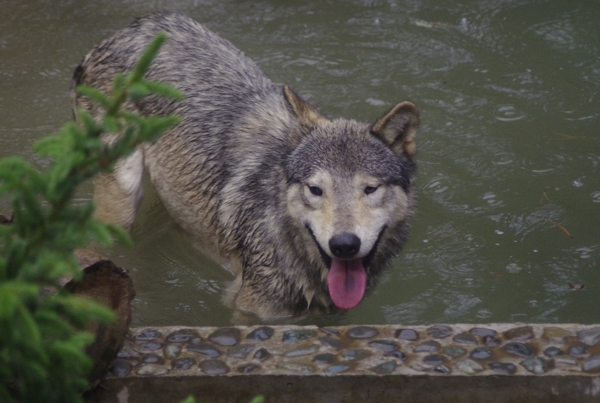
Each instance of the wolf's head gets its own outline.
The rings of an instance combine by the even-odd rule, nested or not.
[[[364,295],[369,275],[375,274],[380,270],[369,266],[375,261],[382,263],[382,259],[376,259],[382,243],[400,249],[403,236],[394,233],[393,229],[400,228],[409,214],[412,200],[411,192],[414,169],[415,139],[419,123],[418,111],[412,103],[404,102],[397,105],[372,125],[341,119],[330,121],[320,116],[316,110],[296,95],[286,85],[284,93],[290,108],[299,120],[302,130],[298,133],[292,133],[290,141],[294,142],[295,147],[286,164],[288,210],[298,226],[305,228],[303,240],[310,254],[318,254],[324,264],[321,274],[326,279],[332,301],[338,308],[351,309],[358,305]]]

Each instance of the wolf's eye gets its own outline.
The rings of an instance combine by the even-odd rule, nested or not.
[[[378,186],[368,186],[364,188],[364,193],[368,195],[374,193],[378,188]]]
[[[309,190],[311,193],[312,194],[316,196],[322,196],[323,193],[322,189],[316,186],[312,186],[308,185]]]

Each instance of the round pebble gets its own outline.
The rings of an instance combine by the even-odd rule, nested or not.
[[[535,337],[532,326],[524,326],[517,328],[511,329],[505,332],[504,333],[505,338],[512,341],[526,341],[534,338]]]
[[[438,339],[442,339],[447,337],[451,335],[452,333],[452,328],[448,326],[442,325],[435,325],[427,329],[427,332],[430,337]]]
[[[551,367],[551,362],[542,358],[539,357],[535,358],[530,358],[525,360],[521,362],[521,365],[526,368],[530,372],[539,375],[546,373]]]
[[[468,374],[474,374],[480,372],[484,370],[484,367],[478,363],[472,360],[468,359],[464,359],[459,361],[456,363],[456,368]]]
[[[137,345],[138,352],[139,351],[143,353],[152,351],[156,351],[162,349],[163,345],[163,343],[157,342],[149,342],[145,343],[141,343]]]
[[[369,338],[376,336],[378,333],[377,329],[376,329],[372,327],[362,326],[357,326],[359,327],[354,327],[347,331],[346,335],[352,338],[358,339],[362,339]]]
[[[589,329],[578,332],[577,335],[579,341],[589,346],[593,346],[594,345],[600,341],[600,327],[596,327]]]
[[[261,342],[269,339],[273,336],[274,332],[274,329],[270,327],[261,327],[256,329],[249,333],[246,337],[247,339]]]
[[[229,368],[226,364],[219,360],[211,359],[200,362],[199,367],[204,374],[211,375],[219,375],[224,374],[229,372]]]
[[[243,365],[237,368],[238,372],[245,374],[247,374],[255,371],[259,369],[260,367],[259,365],[253,364],[246,364],[248,365]]]
[[[378,374],[388,374],[392,372],[395,368],[397,364],[393,361],[388,361],[371,368],[368,369],[371,371]]]
[[[582,357],[587,355],[588,353],[586,346],[582,345],[573,345],[569,347],[568,352],[569,355],[575,357]]]
[[[205,341],[199,336],[197,337],[192,337],[189,342],[191,344],[193,344],[198,345],[203,343]]]
[[[423,363],[429,366],[436,366],[441,364],[445,361],[443,357],[439,355],[430,355],[423,358]]]
[[[368,343],[369,347],[385,352],[390,352],[394,351],[398,349],[398,345],[392,341],[382,340],[376,340]]]
[[[600,355],[594,355],[586,360],[583,365],[583,370],[586,372],[591,373],[595,373],[600,372]]]
[[[477,345],[478,343],[476,337],[469,333],[462,333],[455,336],[454,336],[452,340],[457,343],[462,344]]]
[[[350,368],[350,366],[344,365],[334,365],[329,367],[324,371],[335,374],[343,372]]]
[[[443,348],[443,353],[453,358],[461,357],[462,356],[466,355],[468,351],[465,349],[461,347],[457,346],[448,346]]]
[[[141,362],[146,363],[156,363],[163,360],[157,355],[152,353],[148,353],[150,354],[146,354],[142,355],[141,359]]]
[[[145,364],[147,365],[143,365],[136,370],[136,374],[144,376],[150,376],[148,375],[155,376],[163,375],[167,373],[168,373],[168,369],[163,366],[151,364]]]
[[[501,340],[493,336],[489,335],[485,336],[484,336],[482,340],[485,345],[489,347],[495,347],[500,345],[501,344]]]
[[[319,354],[314,356],[312,361],[319,364],[328,364],[334,361],[335,357],[333,354],[329,353],[325,353],[323,354]]]
[[[310,366],[293,363],[285,363],[280,367],[283,369],[295,372],[301,374],[310,374],[314,373],[314,368]]]
[[[110,369],[110,372],[114,375],[118,377],[124,377],[128,375],[131,371],[132,367],[126,360],[117,358],[113,363]]]
[[[346,350],[342,352],[342,358],[346,360],[355,360],[364,358],[367,354],[366,350],[360,349],[354,349],[350,350]]]
[[[236,345],[240,342],[241,338],[241,333],[239,329],[235,328],[220,328],[215,331],[210,335],[208,337],[211,341],[220,345],[225,346],[232,346]]]
[[[270,353],[264,348],[259,348],[261,349],[257,350],[253,357],[253,358],[258,360],[262,362],[263,361],[270,357]]]
[[[400,329],[395,332],[395,337],[399,339],[413,341],[419,339],[418,334],[415,330],[411,329]]]
[[[325,345],[333,348],[338,350],[343,348],[347,345],[346,344],[340,340],[336,338],[325,336],[325,337],[318,338],[320,342]]]
[[[433,340],[428,340],[424,342],[415,347],[414,352],[421,353],[419,352],[432,353],[438,351],[441,347],[440,343],[437,342]]]
[[[189,342],[193,338],[200,338],[200,336],[194,331],[190,329],[181,329],[172,333],[166,337],[166,341],[170,343],[178,343]]]
[[[451,369],[444,365],[441,365],[434,368],[433,367],[433,372],[444,374],[451,374]]]
[[[155,329],[145,329],[138,333],[135,337],[135,339],[139,341],[150,341],[155,339],[159,337],[160,333]]]
[[[164,347],[164,355],[166,358],[173,359],[178,357],[181,353],[182,348],[181,344],[169,344]]]
[[[483,347],[479,347],[474,349],[473,349],[470,354],[471,359],[472,358],[479,359],[486,359],[491,357],[492,355],[492,351],[487,348]]]
[[[557,368],[571,368],[578,365],[579,363],[577,359],[577,358],[572,357],[565,354],[561,354],[554,357],[553,356],[554,363]]]
[[[247,355],[254,349],[255,345],[253,344],[240,344],[240,345],[232,347],[226,351],[226,356],[236,358],[242,358],[240,359],[246,358]]]
[[[315,353],[318,349],[316,346],[304,346],[287,351],[284,355],[287,357],[292,357],[303,356]]]
[[[559,348],[554,346],[549,346],[551,347],[546,348],[543,353],[547,356],[550,357],[554,357],[565,353]]]
[[[212,345],[207,343],[202,343],[198,345],[192,344],[188,344],[186,347],[188,351],[202,355],[211,358],[215,358],[221,355],[221,351]]]
[[[285,343],[293,343],[313,337],[316,335],[316,332],[309,330],[289,330],[291,331],[286,331],[282,337],[282,341]]]
[[[527,358],[533,357],[534,353],[533,349],[527,345],[523,343],[517,342],[510,342],[501,348],[508,353],[522,357]]]
[[[494,336],[498,333],[494,330],[492,329],[477,327],[475,327],[470,330],[470,333],[476,336],[484,337],[485,336]]]
[[[515,373],[516,371],[516,367],[515,365],[511,363],[494,362],[489,364],[489,367],[495,372],[504,375],[511,375]]]
[[[124,344],[124,345],[120,351],[118,352],[117,356],[121,358],[133,357],[137,357],[138,356],[138,352],[137,352],[133,349],[131,345],[127,344]]]
[[[406,356],[402,351],[398,350],[384,354],[386,355],[383,356],[388,357],[395,358],[401,361],[405,359],[406,357]]]
[[[190,368],[194,365],[195,365],[196,361],[194,358],[190,357],[184,357],[172,361],[172,369],[175,370],[186,370]]]
[[[557,327],[552,326],[544,328],[543,338],[551,342],[564,343],[570,334],[570,332],[564,329]]]

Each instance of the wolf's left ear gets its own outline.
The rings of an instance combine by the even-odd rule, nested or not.
[[[284,85],[283,90],[285,98],[291,110],[298,119],[301,125],[306,129],[310,130],[318,124],[327,121],[327,119],[321,116],[317,110],[292,91],[288,85]]]
[[[419,114],[417,108],[413,103],[405,101],[397,105],[377,121],[372,127],[371,131],[375,136],[379,138],[387,145],[398,155],[402,154],[412,158],[416,151],[415,139],[419,125]]]

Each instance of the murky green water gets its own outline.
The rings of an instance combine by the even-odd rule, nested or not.
[[[596,1],[366,1],[314,1],[310,2],[258,1],[26,1],[0,0],[0,157],[16,154],[35,160],[30,150],[34,141],[54,131],[71,117],[68,89],[73,68],[92,47],[137,16],[164,9],[187,13],[228,39],[256,61],[275,82],[286,82],[327,115],[372,120],[399,101],[411,100],[420,108],[423,125],[419,137],[418,209],[404,253],[362,305],[347,314],[303,318],[300,323],[337,324],[364,323],[499,322],[509,321],[598,323],[600,319],[600,162],[600,3]],[[133,325],[229,325],[231,314],[219,300],[231,275],[198,254],[175,228],[150,190],[144,202],[134,231],[135,248],[107,252],[117,263],[131,270],[137,290]],[[90,186],[81,191],[81,199],[91,198]],[[7,200],[0,200],[0,212],[8,212]],[[570,284],[585,285],[576,292]]]

